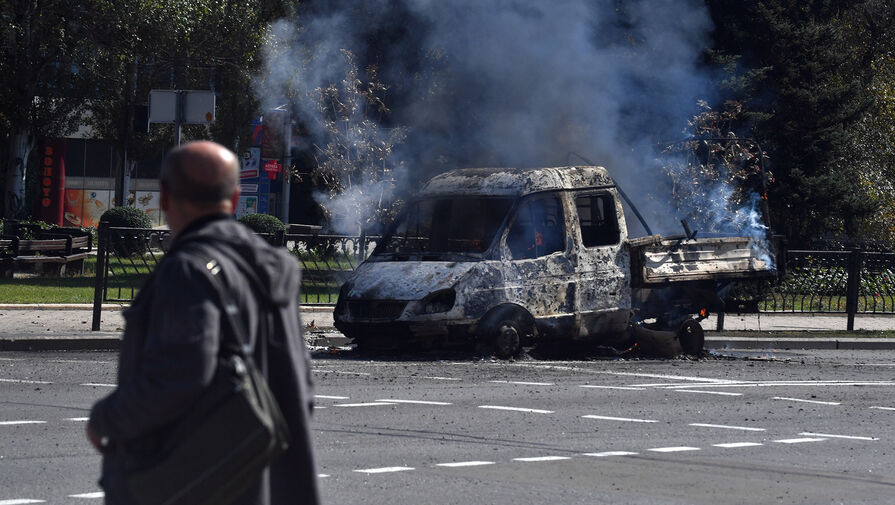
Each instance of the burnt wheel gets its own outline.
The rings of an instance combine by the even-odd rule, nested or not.
[[[503,359],[508,359],[516,355],[521,350],[521,339],[522,332],[517,322],[510,320],[502,320],[496,327],[495,333],[493,337],[493,351],[496,357]]]
[[[684,353],[693,355],[701,352],[704,346],[704,331],[700,324],[695,320],[691,319],[684,322],[681,326],[678,334],[681,345],[683,349]]]

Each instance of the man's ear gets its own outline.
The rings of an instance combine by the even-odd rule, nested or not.
[[[167,213],[169,208],[170,208],[169,193],[165,185],[162,183],[160,193],[160,207],[163,212]]]

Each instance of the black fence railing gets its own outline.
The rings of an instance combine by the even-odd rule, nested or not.
[[[97,258],[92,328],[95,332],[100,328],[102,304],[106,302],[131,302],[145,281],[162,259],[172,238],[169,230],[109,227],[107,223],[101,223],[98,233]],[[336,303],[341,285],[371,251],[379,237],[360,235],[335,235],[310,232],[290,234],[258,234],[272,245],[288,247],[300,262],[302,269],[301,305],[330,305]]]
[[[848,315],[848,329],[853,330],[855,314],[895,314],[895,254],[856,250],[846,251],[819,251],[793,250],[787,252],[785,263],[785,273],[776,283],[762,288],[753,294],[728,304],[728,312],[749,312],[738,308],[751,307],[751,311],[786,313],[843,313]]]

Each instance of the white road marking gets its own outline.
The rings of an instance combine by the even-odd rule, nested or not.
[[[747,447],[762,446],[762,443],[750,442],[739,442],[735,443],[727,443],[713,444],[714,447],[727,448],[738,448]]]
[[[567,460],[571,459],[570,457],[560,456],[543,456],[541,457],[533,457],[513,458],[513,461],[526,462],[541,462],[554,461]]]
[[[495,464],[494,462],[488,461],[468,461],[464,462],[460,462],[446,463],[437,464],[436,466],[453,468],[458,467],[468,467],[490,465]]]
[[[349,375],[368,376],[370,375],[370,373],[360,372],[340,371],[334,370],[312,369],[312,372],[319,373],[329,373]]]
[[[320,478],[328,478],[331,476],[328,474],[318,474],[317,477]]]
[[[862,436],[840,435],[819,433],[807,432],[803,432],[798,435],[817,437],[849,439],[854,440],[858,440],[875,441],[880,439],[875,437]]]
[[[13,499],[9,500],[0,500],[0,505],[21,505],[41,503],[45,503],[45,500],[23,499]]]
[[[584,456],[597,457],[608,457],[621,456],[635,455],[639,454],[635,452],[621,451],[606,451],[608,452],[590,453],[583,453]]]
[[[98,499],[104,497],[104,492],[95,492],[91,493],[88,493],[69,495],[70,498],[91,499]]]
[[[367,402],[365,403],[358,403],[338,404],[332,405],[335,407],[360,407],[377,406],[381,406],[394,405],[394,403],[384,402]]]
[[[622,376],[651,378],[671,380],[676,380],[700,382],[705,382],[719,384],[736,382],[740,382],[727,379],[719,379],[699,377],[687,376],[642,373],[622,372],[615,372],[601,371],[600,373]],[[636,384],[633,386],[640,386],[642,385]]]
[[[426,376],[422,378],[434,380],[453,381],[459,381],[462,379],[458,378],[449,377],[433,376]]]
[[[94,383],[83,383],[85,384],[80,384],[81,386],[94,387],[110,387],[114,388],[117,387],[117,384]]]
[[[689,451],[697,451],[701,449],[696,447],[682,446],[677,446],[675,447],[667,447],[655,448],[647,449],[650,451],[664,453],[682,452]]]
[[[350,397],[344,396],[319,395],[314,395],[315,398],[320,399],[344,400],[350,399]]]
[[[818,387],[841,386],[890,386],[895,385],[894,381],[764,381],[760,382],[746,381],[733,381],[726,383],[720,383],[678,384],[635,384],[632,386],[645,387],[654,387],[668,389],[678,389],[685,388],[689,389],[700,388],[734,388],[757,387]]]
[[[52,382],[44,381],[33,380],[17,379],[0,379],[0,382],[12,383],[33,384],[53,384]],[[0,502],[0,505],[2,505],[2,502]]]
[[[380,399],[375,402],[383,402],[403,404],[409,404],[432,405],[443,406],[452,405],[452,403],[446,402],[433,401],[413,400],[391,399]]]
[[[584,415],[583,418],[594,419],[606,420],[627,422],[650,423],[658,423],[659,421],[655,420],[628,418],[606,416],[594,415]]]
[[[554,386],[556,383],[544,382],[533,382],[515,381],[497,380],[487,381],[490,383],[495,383],[508,384],[519,385],[542,386]]]
[[[826,440],[826,438],[794,438],[792,439],[786,439],[774,440],[773,442],[779,443],[790,444],[811,442],[815,442],[822,441]]]
[[[778,400],[783,400],[788,401],[810,403],[814,404],[831,405],[840,405],[840,402],[834,402],[811,400],[794,398],[784,397],[773,397],[773,399]]]
[[[606,389],[630,390],[637,391],[643,391],[647,389],[643,387],[619,386],[614,386],[592,385],[580,385],[579,387],[583,388]]]
[[[354,472],[361,473],[369,474],[390,473],[394,472],[411,471],[416,469],[412,467],[398,466],[394,467],[371,468],[369,469],[360,469],[354,470]]]
[[[0,425],[10,426],[13,425],[42,424],[46,424],[46,421],[36,420],[19,420],[17,421],[0,421]]]
[[[871,406],[870,409],[874,409],[890,411],[895,411],[895,407],[891,407],[875,406]]]
[[[477,408],[500,410],[513,411],[530,413],[547,414],[551,414],[555,411],[536,409],[528,408],[512,407],[504,406],[482,405]]]
[[[76,417],[74,418],[68,418],[62,419],[66,421],[80,422],[84,422],[89,421],[89,417]]]
[[[689,426],[699,427],[716,428],[737,430],[750,431],[767,431],[763,428],[747,427],[727,425],[712,424],[698,423],[690,423]]]
[[[722,392],[714,391],[692,390],[688,389],[676,389],[673,391],[679,392],[696,393],[717,395],[726,396],[743,396],[743,393]]]

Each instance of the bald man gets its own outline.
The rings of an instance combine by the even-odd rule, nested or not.
[[[120,352],[117,389],[93,407],[87,429],[90,441],[103,453],[102,484],[107,504],[120,505],[135,503],[125,482],[125,470],[154,453],[170,427],[185,415],[211,381],[216,368],[221,339],[222,311],[207,278],[206,264],[214,258],[220,265],[227,291],[240,309],[240,316],[253,346],[254,362],[264,365],[270,386],[290,427],[291,447],[277,459],[253,487],[233,502],[240,504],[318,504],[315,467],[312,455],[309,426],[312,397],[309,362],[299,319],[300,266],[287,250],[270,246],[232,218],[239,197],[238,160],[232,152],[213,142],[195,142],[171,151],[163,163],[161,178],[161,203],[174,238],[171,248],[124,315],[126,324]]]

